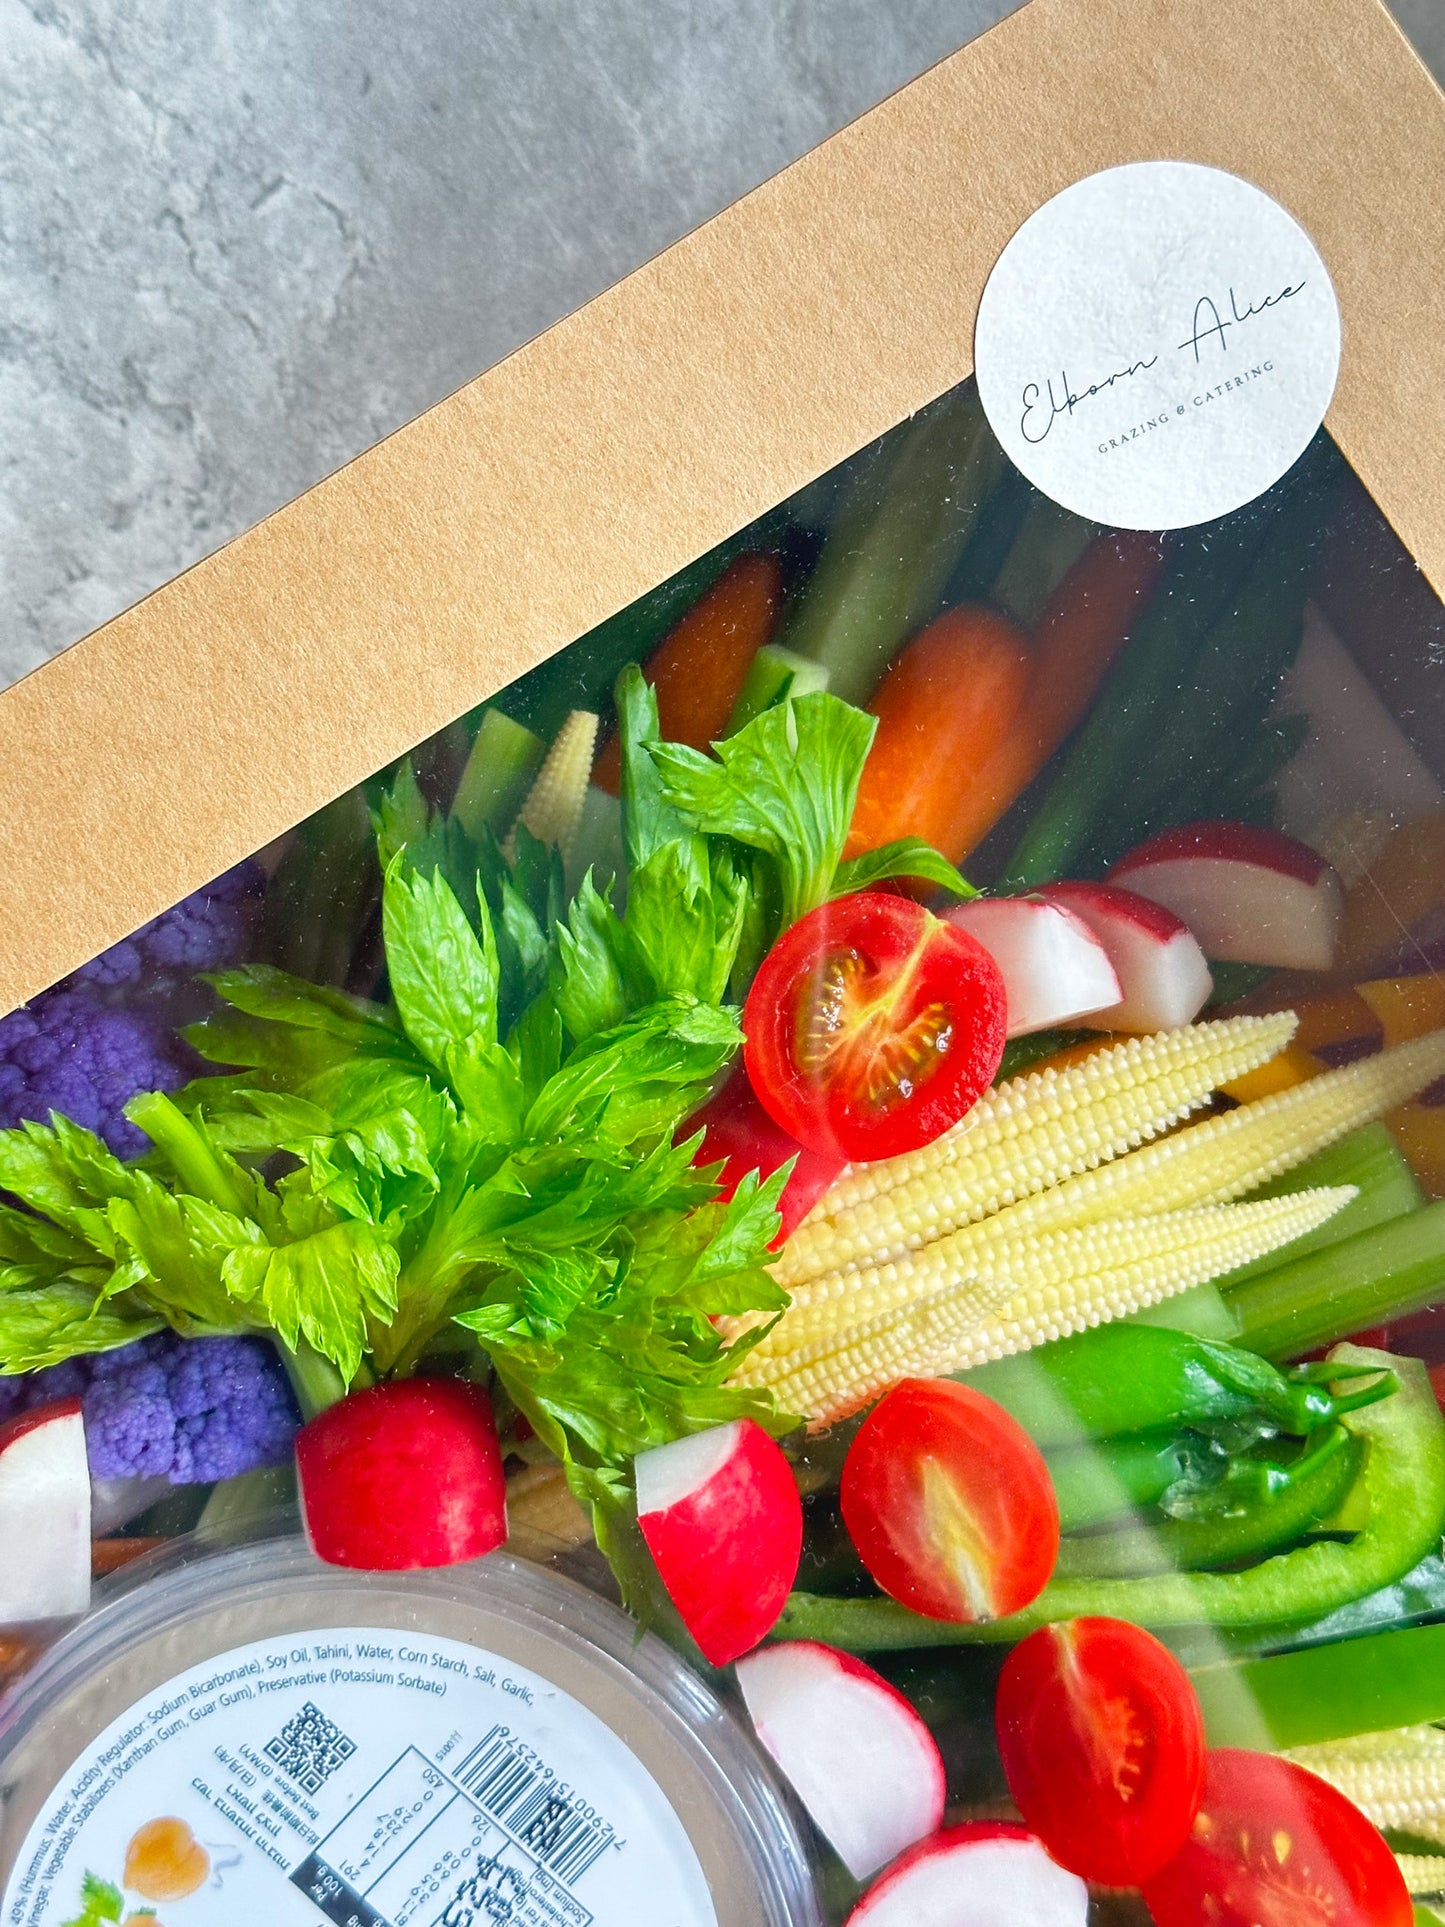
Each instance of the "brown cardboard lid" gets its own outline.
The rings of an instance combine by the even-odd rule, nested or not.
[[[0,1010],[11,1008],[384,764],[970,373],[976,303],[999,250],[1035,206],[1081,175],[1128,160],[1174,156],[1216,165],[1256,181],[1300,219],[1326,258],[1345,313],[1344,365],[1328,427],[1433,584],[1445,591],[1445,337],[1432,316],[1445,240],[1445,113],[1438,93],[1378,0],[1036,0],[605,294],[0,697]]]

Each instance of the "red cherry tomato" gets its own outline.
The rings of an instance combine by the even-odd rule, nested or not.
[[[778,1204],[781,1226],[775,1247],[782,1244],[841,1173],[847,1160],[837,1155],[823,1155],[804,1147],[779,1127],[759,1102],[741,1065],[715,1095],[687,1121],[682,1136],[702,1130],[706,1133],[694,1163],[701,1168],[722,1160],[724,1167],[719,1180],[719,1197],[730,1200],[746,1173],[756,1170],[765,1179],[791,1158],[795,1164]]]
[[[1406,1885],[1389,1848],[1377,1830],[1351,1802],[1324,1781],[1291,1762],[1273,1756],[1223,1748],[1208,1755],[1203,1800],[1187,1843],[1142,1889],[1157,1927],[1411,1927],[1414,1913]]]
[[[778,1124],[809,1149],[853,1160],[883,1159],[929,1143],[966,1113],[993,1080],[1005,1042],[1006,998],[998,966],[978,942],[904,897],[869,891],[819,906],[786,932],[765,959],[748,994],[744,1014],[746,1068],[761,1103]]]
[[[1205,1775],[1205,1727],[1196,1694],[1183,1666],[1156,1638],[1129,1622],[1090,1616],[1042,1627],[1010,1653],[1000,1678],[995,1711],[999,1747],[1009,1787],[1023,1818],[1059,1864],[1086,1879],[1110,1886],[1135,1886],[1156,1872],[1183,1846],[1199,1806]]]
[[[865,1567],[881,1589],[918,1613],[943,1620],[977,1622],[1005,1616],[1026,1606],[1046,1585],[1057,1559],[1060,1515],[1044,1456],[1015,1419],[991,1399],[951,1380],[904,1380],[882,1398],[862,1424],[848,1452],[841,1475],[840,1504],[846,1528]]]

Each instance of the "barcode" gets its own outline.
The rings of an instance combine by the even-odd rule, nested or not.
[[[326,1781],[355,1751],[355,1743],[309,1700],[265,1746],[265,1753],[278,1764],[282,1772],[308,1793],[317,1793]]]
[[[460,1785],[549,1870],[570,1885],[590,1868],[615,1838],[613,1827],[558,1790],[555,1780],[513,1742],[508,1728],[495,1726],[462,1760],[454,1775]]]

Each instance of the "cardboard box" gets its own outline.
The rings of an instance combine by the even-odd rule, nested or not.
[[[44,996],[85,963],[248,857],[259,857],[270,887],[265,932],[254,935],[255,956],[322,982],[309,1007],[341,1027],[389,1022],[331,994],[386,994],[374,811],[387,858],[462,792],[471,795],[465,848],[499,864],[514,857],[518,807],[544,745],[580,711],[585,769],[617,723],[612,690],[623,666],[675,641],[678,623],[736,574],[739,556],[759,565],[747,613],[712,622],[718,653],[746,626],[791,650],[804,681],[764,691],[796,738],[802,708],[786,706],[826,662],[835,690],[872,706],[893,731],[886,778],[852,820],[863,864],[875,847],[921,836],[992,895],[934,923],[913,902],[920,879],[947,891],[947,864],[919,849],[877,860],[873,915],[978,934],[988,984],[967,1019],[996,1044],[974,1098],[997,1073],[1005,1031],[1047,1033],[1058,1074],[1083,1061],[1078,1032],[1184,1030],[1210,987],[1175,1017],[1127,1024],[1118,996],[1041,1004],[1026,1022],[1020,1011],[1048,974],[974,916],[1040,908],[1022,901],[1058,880],[1098,879],[1146,840],[1215,817],[1246,820],[1228,848],[1254,853],[1247,904],[1217,879],[1182,912],[1214,970],[1213,1000],[1242,1015],[1303,1013],[1299,1042],[1261,1068],[1222,1074],[1177,1107],[1305,1090],[1327,1069],[1403,1044],[1418,1070],[1445,1035],[1445,333],[1434,323],[1439,262],[1445,258],[1445,107],[1376,0],[1038,0],[532,344],[0,697],[0,815],[10,828],[0,870],[0,1012]],[[1313,1235],[1345,1194],[1288,1205],[1236,1202],[1305,1153],[1276,1147],[1249,1172],[1137,1205],[1146,1245],[1160,1223],[1212,1205],[1208,1253],[1068,1266],[1047,1305],[991,1275],[982,1245],[959,1256],[934,1297],[916,1283],[878,1318],[982,1292],[963,1338],[907,1334],[899,1372],[931,1379],[1135,1313],[1197,1284],[1203,1294],[1175,1330],[1295,1360],[1366,1326],[1399,1348],[1399,1401],[1377,1409],[1366,1467],[1403,1449],[1380,1413],[1415,1412],[1417,1465],[1383,1520],[1366,1475],[1341,1488],[1287,1543],[1330,1532],[1330,1547],[1289,1590],[1306,1631],[1273,1612],[1266,1635],[1211,1571],[1196,1622],[1174,1594],[1162,1618],[1194,1672],[1213,1742],[1266,1749],[1445,1719],[1438,1644],[1353,1649],[1378,1676],[1355,1694],[1327,1691],[1308,1651],[1293,1686],[1276,1653],[1349,1631],[1411,1638],[1445,1615],[1445,1446],[1426,1368],[1445,1368],[1445,1108],[1429,1085],[1444,1067],[1403,1082],[1387,1108],[1398,1147],[1374,1141],[1397,1187],[1379,1224],[1358,1222],[1357,1239],[1416,1227],[1417,1245],[1377,1277],[1375,1247],[1352,1246],[1328,1301],[1253,1315],[1238,1295],[1274,1245],[1231,1242],[1242,1215],[1286,1208],[1306,1213],[1282,1239]],[[820,958],[748,1001],[748,1070],[762,1088],[765,1035],[802,1107],[771,1092],[769,1130],[788,1129],[824,1167],[811,1199],[854,1167],[933,1141],[962,1109],[909,1139],[909,1106],[949,1052],[965,1006],[910,1006],[843,1123],[827,1080],[855,1048],[848,1000],[865,1000],[876,959],[820,939]],[[585,1438],[501,1368],[515,1545],[534,1552],[583,1541],[578,1497],[606,1502],[655,1431],[595,1453],[584,1442],[569,1497],[556,1464],[517,1470],[541,1438]],[[405,1027],[401,1071],[480,1113],[527,1114],[518,1089],[590,1034],[563,1012],[507,1054],[479,1017],[472,1059]],[[985,1217],[1022,1208],[1033,1179],[932,1230],[866,1250],[859,1273],[784,1245],[777,1276],[796,1294],[779,1330],[867,1292]],[[837,872],[844,821],[801,905],[785,881],[755,885],[768,822],[727,829],[729,874],[768,944],[827,902],[857,903],[859,872]],[[371,1324],[354,1316],[355,1353],[403,1379],[437,1336],[400,1331],[383,1302],[400,1266],[385,1211],[322,1203],[375,1234],[364,1253]],[[817,1429],[852,1415],[885,1388],[863,1365],[815,1395],[788,1340],[734,1379]],[[589,860],[598,875],[621,865],[622,819],[605,787],[578,788],[554,876],[572,894]],[[1174,245],[1193,219],[1211,244],[1243,237],[1243,257],[1262,277],[1208,282],[1180,315],[1178,339],[1158,333],[1169,300],[1195,270]],[[1373,1502],[1375,1531],[1416,1532],[1405,1564],[1353,1594],[1328,1561]],[[497,1000],[492,925],[434,947],[438,995]],[[557,1331],[581,1300],[563,1272],[584,1234],[504,1258],[528,1288],[563,1301]],[[766,1239],[746,1270],[754,1297],[703,1304],[693,1351],[734,1341],[763,1309]],[[688,1101],[662,1131],[663,1148],[731,1057],[713,1033],[666,1033],[684,1057],[688,1048],[722,1051],[696,1076],[669,1065],[656,1073]],[[905,641],[952,622],[941,658],[978,661],[998,680],[986,704],[965,674],[895,666]],[[1008,1264],[1028,1266],[1050,1237],[1119,1230],[1106,1203],[1058,1221],[1023,1221]],[[413,1141],[347,1139],[357,1170],[426,1183]],[[887,1601],[794,1601],[791,1630],[861,1626]],[[240,1238],[225,1287],[285,1296],[256,1254],[270,1249],[265,1230]],[[997,313],[1021,335],[1042,314],[1059,345],[1020,379]],[[1097,508],[1122,475],[1149,474],[1160,511],[1112,515]],[[326,1862],[303,1890],[330,1918],[367,1918]],[[688,659],[663,701],[664,738],[716,666]],[[695,1000],[716,1026],[757,978],[740,966]],[[306,1157],[306,1114],[279,1106],[275,1143],[229,1142]],[[1321,1429],[1260,1422],[1292,1467]],[[1243,1676],[1226,1663],[1212,1621],[1264,1656]],[[727,1587],[672,1594],[694,1633]],[[265,1309],[309,1371],[317,1331]],[[1445,1775],[1411,1832],[1445,1839]],[[695,750],[735,723],[744,663]],[[494,1364],[516,1337],[472,1305]],[[626,1279],[645,1237],[633,1224],[607,1278]],[[749,1920],[747,1897],[714,1884],[720,1918]],[[814,617],[830,569],[847,618]],[[1399,1877],[1374,1834],[1375,1872],[1403,1905]],[[1260,1444],[1231,1435],[1198,1449],[1237,1459]],[[1083,1174],[1093,1154],[1038,1181],[1042,1195]],[[510,746],[493,768],[473,746],[499,728]],[[668,1195],[680,1249],[701,1221]],[[1329,862],[1249,840],[1283,831]],[[1151,1114],[1106,1159],[1176,1121]],[[477,786],[513,784],[506,809],[482,807]],[[1278,1551],[1278,1540],[1252,1540],[1224,1567]],[[979,791],[994,752],[1013,746],[993,790]],[[1119,312],[1101,310],[1097,279],[1113,272]],[[1122,571],[1133,572],[1120,610],[1099,628]],[[1199,841],[1174,853],[1219,860],[1226,845]],[[1339,1840],[1357,1823],[1338,1808],[1323,1833]],[[539,965],[527,983],[539,1003],[555,991]],[[250,1207],[208,1194],[201,1215]],[[1195,485],[1223,506],[1189,513]],[[1231,343],[1287,343],[1224,359]],[[1136,215],[1168,210],[1140,242]],[[801,1850],[781,1821],[782,1859]],[[974,785],[959,825],[956,785]],[[175,1314],[179,1326],[207,1325],[200,1313]]]

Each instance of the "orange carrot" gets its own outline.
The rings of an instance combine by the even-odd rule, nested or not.
[[[1032,684],[1013,729],[997,742],[993,755],[974,772],[957,800],[958,861],[975,847],[1025,789],[1084,716],[1127,636],[1134,617],[1155,584],[1163,555],[1156,536],[1119,531],[1097,537],[1069,570],[1048,602],[1036,630]]]
[[[771,637],[782,598],[782,573],[778,558],[771,553],[752,552],[739,555],[662,640],[643,669],[657,696],[662,738],[703,749],[722,734],[757,652]],[[615,795],[620,789],[620,745],[615,735],[604,745],[594,768],[593,783]]]
[[[990,761],[998,741],[1015,727],[1030,685],[1032,660],[1028,639],[1012,622],[983,605],[963,605],[945,613],[909,641],[890,665],[870,705],[879,725],[862,777],[846,852],[850,857],[906,836],[920,837],[954,861],[964,852],[970,820],[969,805],[978,772]]]
[[[111,1537],[92,1540],[92,1576],[97,1577],[106,1576],[120,1569],[127,1564],[168,1541],[160,1537]]]

